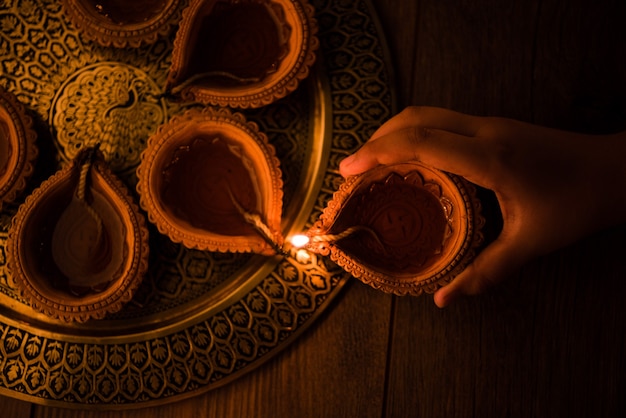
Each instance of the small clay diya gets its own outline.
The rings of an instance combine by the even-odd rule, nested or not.
[[[28,179],[34,171],[34,163],[37,157],[38,151],[35,141],[37,136],[33,128],[32,118],[28,116],[24,108],[14,95],[0,87],[0,210],[4,202],[11,202],[25,189]]]
[[[306,249],[322,255],[328,256],[345,270],[364,282],[383,291],[400,295],[418,295],[425,291],[432,292],[449,281],[461,271],[473,257],[477,246],[482,242],[481,230],[484,220],[480,214],[480,206],[472,186],[460,178],[417,163],[403,163],[386,166],[380,166],[359,176],[349,178],[334,195],[318,220],[307,232]]]
[[[34,308],[52,317],[68,322],[102,318],[107,314],[119,311],[124,303],[130,300],[145,274],[148,264],[148,231],[144,219],[123,183],[114,176],[104,161],[102,154],[94,148],[84,148],[70,164],[42,183],[20,207],[11,225],[7,242],[9,268],[22,295]]]
[[[203,250],[229,252],[251,252],[268,255],[279,253],[283,242],[281,233],[282,181],[278,158],[266,135],[260,132],[257,125],[247,121],[242,114],[223,109],[189,110],[161,127],[149,140],[137,171],[141,206],[147,211],[149,218],[163,234],[187,247]]]
[[[63,0],[63,7],[69,18],[85,38],[105,46],[124,47],[138,47],[143,44],[150,44],[155,42],[159,37],[167,34],[176,21],[173,17],[181,0],[135,0],[131,1],[119,0]]]
[[[176,36],[166,90],[172,95],[186,101],[195,101],[216,105],[243,108],[264,106],[291,93],[308,74],[315,60],[315,53],[319,45],[313,7],[304,0],[193,0],[185,10]]]

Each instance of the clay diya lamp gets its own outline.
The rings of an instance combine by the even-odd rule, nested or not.
[[[481,228],[484,222],[474,188],[464,180],[418,163],[404,163],[386,166],[380,166],[359,176],[349,178],[335,193],[320,217],[303,236],[295,237],[294,244],[304,246],[308,251],[327,256],[355,277],[380,290],[400,295],[418,295],[424,292],[432,292],[449,281],[462,270],[473,257],[477,246],[482,242]]]
[[[31,117],[27,115],[25,109],[19,102],[14,95],[0,88],[0,210],[3,203],[15,200],[19,193],[25,189],[28,179],[34,171],[34,163],[37,157],[38,151],[35,143],[37,136],[33,128],[33,123]]]
[[[42,183],[25,201],[13,219],[7,242],[9,268],[22,295],[35,309],[60,320],[68,322],[102,318],[107,314],[119,311],[124,303],[130,300],[145,274],[148,264],[148,232],[144,219],[123,183],[112,174],[99,151],[92,148],[82,150],[70,164]]]
[[[176,21],[173,17],[181,0],[134,0],[130,1],[118,0],[63,0],[62,4],[67,15],[74,25],[86,39],[96,42],[104,46],[122,47],[138,47],[143,44],[150,44],[155,42],[159,37],[167,34]]]
[[[166,90],[169,94],[183,100],[230,107],[248,108],[266,105],[291,93],[308,74],[315,60],[315,53],[319,45],[313,7],[304,0],[193,0],[185,10],[175,39],[171,66],[168,76]]]
[[[223,109],[206,108],[202,110],[194,109],[171,119],[169,123],[161,126],[149,140],[137,171],[141,206],[145,209],[151,222],[173,241],[188,247],[202,250],[228,252],[250,252],[267,255],[273,255],[282,251],[283,238],[281,234],[282,192],[282,181],[278,158],[266,135],[260,132],[257,125],[247,121],[242,114]]]

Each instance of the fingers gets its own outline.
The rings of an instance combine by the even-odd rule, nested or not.
[[[464,295],[475,295],[480,293],[500,282],[527,261],[530,257],[525,250],[516,245],[516,241],[500,237],[482,251],[468,267],[447,285],[439,289],[434,296],[434,301],[437,307],[444,308]]]
[[[380,164],[389,164],[407,161],[417,160],[446,171],[465,176],[475,170],[477,162],[478,141],[472,141],[473,137],[484,123],[484,119],[445,109],[432,107],[409,107],[382,125],[362,148],[342,161],[340,165],[340,173],[345,177],[361,173]]]
[[[485,129],[494,120],[464,114],[444,109],[428,107],[410,107],[405,110],[381,126],[359,150],[342,161],[340,165],[340,172],[344,177],[360,174],[376,166],[411,161],[418,161],[442,170],[459,175],[476,184],[493,189],[493,175],[489,177],[490,163],[493,152],[491,142],[485,139]],[[446,306],[463,295],[471,295],[479,293],[499,282],[529,259],[532,252],[529,246],[521,243],[529,240],[518,241],[520,231],[518,227],[513,228],[509,225],[506,232],[503,230],[499,238],[482,251],[471,264],[450,283],[437,291],[434,296],[435,303],[440,307]]]
[[[422,106],[414,106],[407,108],[397,115],[385,123],[374,133],[370,139],[371,141],[395,131],[400,131],[414,127],[420,127],[447,131],[453,133],[465,136],[474,136],[482,124],[480,117],[473,116],[442,108]]]
[[[408,127],[401,130],[394,130],[374,140],[366,142],[360,150],[343,160],[340,165],[340,172],[344,177],[359,174],[378,165],[412,161],[419,161],[445,171],[460,175],[476,182],[479,176],[484,159],[483,143],[473,138],[442,130],[420,127]]]

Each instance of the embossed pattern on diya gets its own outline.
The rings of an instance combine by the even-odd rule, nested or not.
[[[155,42],[159,36],[166,35],[175,22],[172,18],[181,0],[143,0],[139,1],[103,0],[63,0],[62,3],[65,11],[74,24],[86,39],[97,42],[103,46],[126,47],[138,47],[143,44],[149,44]]]
[[[148,232],[143,218],[124,185],[110,172],[100,154],[93,149],[85,148],[71,164],[45,181],[25,201],[14,218],[7,242],[8,266],[23,296],[37,309],[46,314],[64,321],[84,321],[103,317],[108,313],[119,311],[124,303],[128,302],[139,285],[148,267]]]
[[[172,63],[168,77],[167,88],[169,93],[186,101],[196,101],[217,105],[237,107],[257,107],[266,105],[293,92],[308,74],[315,60],[315,53],[318,48],[317,25],[313,15],[313,8],[304,0],[193,0],[185,11],[175,40]]]
[[[305,248],[316,253],[329,256],[347,271],[363,281],[386,292],[417,295],[425,291],[432,292],[452,279],[473,258],[475,249],[482,241],[481,227],[484,222],[472,186],[458,177],[449,175],[419,163],[405,163],[377,167],[361,175],[350,178],[336,192],[319,219],[306,234],[312,238]]]
[[[279,164],[274,148],[256,124],[248,122],[241,113],[232,113],[226,109],[216,110],[206,108],[201,111],[192,109],[161,127],[150,140],[138,170],[139,181],[137,189],[141,196],[141,205],[162,233],[190,248],[215,251],[251,252],[272,255],[282,243],[281,225],[283,186]]]
[[[23,192],[14,203],[4,205],[0,217],[0,391],[6,395],[37,403],[94,410],[135,408],[180,400],[221,386],[256,368],[303,334],[338,294],[349,276],[326,257],[288,255],[284,257],[260,257],[250,254],[213,252],[189,249],[156,232],[150,234],[150,265],[132,300],[119,311],[95,322],[63,324],[35,311],[18,292],[6,262],[8,228],[24,198]],[[267,134],[280,161],[283,180],[284,231],[299,231],[318,217],[342,178],[337,173],[338,160],[354,150],[394,113],[387,60],[374,13],[366,0],[347,2],[314,0],[324,66],[316,66],[303,85],[282,99],[259,108],[245,110],[245,116]],[[43,154],[40,175],[53,174],[57,167],[48,160],[58,158],[62,167],[72,160],[69,147],[58,142],[57,131],[74,131],[84,140],[71,143],[77,146],[93,145],[88,129],[119,92],[104,89],[88,112],[62,126],[52,127],[56,112],[65,110],[54,104],[80,75],[117,67],[128,72],[131,79],[149,78],[146,85],[164,87],[172,53],[173,32],[137,49],[103,47],[86,39],[68,19],[58,0],[6,0],[0,3],[0,49],[5,52],[0,67],[0,86],[11,92],[38,117],[41,141],[51,152]],[[125,131],[125,124],[110,126],[112,140],[124,142],[119,163],[123,181],[132,191],[136,182],[133,165],[153,130]],[[163,100],[164,121],[197,105]],[[176,11],[175,22],[181,14],[184,0]]]
[[[33,128],[32,118],[26,114],[25,109],[15,96],[0,87],[0,210],[5,202],[10,202],[16,199],[17,195],[26,188],[27,181],[34,171],[34,163],[37,157],[38,151],[35,141],[37,136]]]

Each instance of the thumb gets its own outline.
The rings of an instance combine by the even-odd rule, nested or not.
[[[464,295],[476,295],[499,283],[516,270],[530,258],[514,240],[505,238],[501,236],[488,246],[455,278],[448,284],[436,291],[434,295],[434,301],[437,307],[444,308]]]

